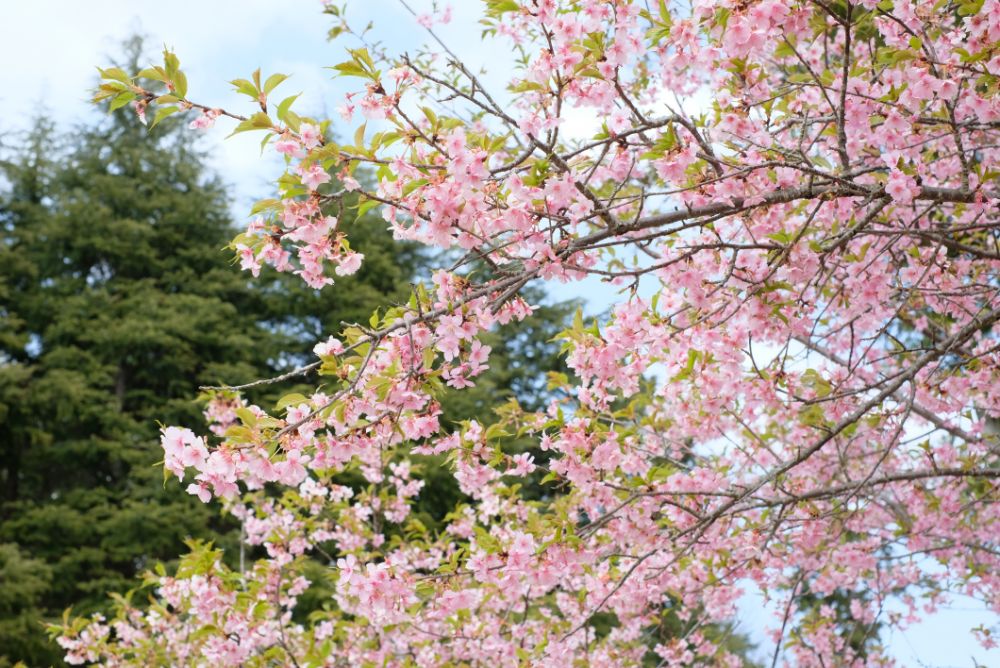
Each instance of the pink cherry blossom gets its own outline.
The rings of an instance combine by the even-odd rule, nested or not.
[[[786,666],[892,665],[879,635],[920,622],[958,593],[1000,610],[996,443],[1000,387],[998,256],[1000,102],[988,79],[999,71],[1000,1],[935,13],[913,0],[849,4],[715,0],[681,3],[516,0],[488,5],[475,29],[486,53],[517,53],[514,70],[486,75],[446,54],[404,55],[395,44],[352,46],[336,69],[349,89],[338,111],[349,124],[358,110],[373,126],[338,130],[343,145],[324,145],[320,119],[256,120],[285,160],[276,187],[232,245],[243,268],[257,275],[265,263],[318,289],[359,270],[363,257],[333,211],[376,210],[397,240],[441,252],[441,268],[370,318],[323,334],[311,361],[244,389],[285,392],[275,408],[250,404],[238,386],[213,391],[204,410],[208,429],[163,428],[164,469],[202,501],[216,501],[238,520],[255,557],[234,573],[218,550],[197,543],[174,575],[149,575],[151,606],[119,602],[115,617],[74,621],[60,630],[68,661],[137,666],[151,656],[171,665],[643,665],[742,665],[718,636],[751,586],[769,598],[767,652]],[[504,326],[535,327],[534,287],[557,284],[586,298],[599,287],[615,297],[603,314],[590,303],[554,337],[566,368],[542,378],[519,378],[515,394],[451,417],[441,394],[471,387],[507,358],[490,349]],[[455,506],[435,508],[434,527],[419,504],[444,478],[461,494]],[[443,41],[448,9],[417,19]],[[307,616],[295,607],[310,590],[329,597]],[[665,633],[666,604],[685,632]],[[985,626],[973,632],[986,648],[997,641]],[[853,624],[873,630],[858,642]],[[306,573],[329,581],[313,588]]]

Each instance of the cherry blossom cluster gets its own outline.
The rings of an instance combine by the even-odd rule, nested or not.
[[[493,90],[437,36],[438,17],[418,19],[432,43],[428,50],[401,56],[338,27],[361,44],[333,69],[355,85],[339,109],[344,123],[362,117],[352,145],[327,138],[327,123],[291,112],[293,97],[272,106],[267,99],[283,75],[233,82],[257,106],[249,116],[190,101],[175,57],[134,77],[109,69],[98,97],[118,106],[198,112],[196,127],[229,118],[239,132],[259,131],[287,161],[275,198],[258,202],[250,228],[233,242],[244,269],[294,271],[316,289],[357,270],[362,258],[337,226],[345,211],[377,209],[397,238],[443,249],[447,263],[409,299],[317,343],[315,363],[254,385],[320,375],[313,395],[288,394],[273,411],[244,403],[238,386],[211,389],[209,436],[175,426],[162,431],[166,468],[204,501],[218,497],[243,526],[244,543],[265,553],[236,572],[206,546],[196,546],[177,574],[151,574],[152,606],[122,601],[115,619],[72,619],[55,631],[75,663],[323,666],[554,665],[740,665],[723,631],[750,586],[771,601],[773,660],[796,666],[891,665],[877,629],[911,625],[960,592],[1000,612],[1000,187],[1000,3],[994,0],[926,4],[907,0],[698,0],[688,3],[579,0],[490,0],[484,4],[483,35],[497,54],[513,52],[506,90]],[[620,295],[607,315],[587,323],[581,314],[559,335],[572,377],[552,376],[546,410],[530,413],[511,401],[453,426],[441,423],[440,394],[472,385],[491,362],[481,335],[499,324],[532,317],[523,287],[553,281],[589,288],[604,280]],[[463,499],[433,528],[411,512],[431,467],[448,466]],[[327,603],[303,621],[292,614],[302,593],[327,590]],[[304,573],[319,560],[328,569],[333,591]],[[988,648],[1000,631],[983,626],[974,632]]]

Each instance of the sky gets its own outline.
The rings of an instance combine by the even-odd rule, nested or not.
[[[343,46],[357,46],[344,38],[332,44],[326,38],[331,19],[322,15],[320,0],[43,0],[5,1],[0,26],[0,145],[11,141],[6,135],[25,129],[38,111],[44,111],[64,129],[99,119],[102,112],[88,103],[90,89],[97,85],[96,67],[110,65],[125,37],[139,32],[147,37],[152,61],[162,44],[174,49],[188,78],[190,98],[210,105],[239,109],[242,102],[226,82],[235,78],[247,78],[257,66],[267,75],[278,71],[292,76],[277,90],[285,95],[303,92],[295,108],[304,114],[331,118],[344,90],[333,83],[325,67],[343,61]],[[891,653],[902,666],[951,667],[1000,666],[1000,650],[983,651],[967,630],[980,624],[997,627],[1000,620],[975,601],[960,598],[949,608],[904,631],[886,637]],[[212,165],[232,187],[234,215],[240,219],[255,199],[272,196],[270,181],[282,170],[276,159],[260,156],[259,137],[250,132],[223,142],[222,122],[202,139],[212,156]],[[398,0],[350,0],[348,21],[359,26],[375,20],[372,38],[382,41],[394,52],[415,51],[427,38]],[[471,69],[494,65],[486,81],[496,81],[497,66],[510,56],[483,47],[477,22],[480,3],[470,0],[453,0],[454,20],[435,30]],[[740,603],[740,628],[760,644],[761,655],[769,658],[773,648],[764,635],[767,607],[759,593],[750,591]],[[614,288],[595,281],[591,285],[556,288],[553,298],[587,295],[587,312],[603,311],[614,298]],[[430,0],[408,0],[418,13],[430,9]],[[589,119],[573,119],[585,126]]]

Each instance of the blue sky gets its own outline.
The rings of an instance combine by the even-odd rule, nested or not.
[[[188,76],[191,98],[208,104],[239,109],[242,102],[226,83],[261,67],[265,74],[282,72],[293,76],[278,90],[287,94],[304,92],[296,108],[310,115],[332,116],[344,90],[333,83],[324,67],[342,61],[347,38],[332,44],[326,40],[329,19],[321,15],[319,0],[158,0],[33,0],[5,3],[0,32],[0,143],[6,133],[25,128],[35,111],[43,109],[65,128],[74,123],[92,121],[102,113],[88,104],[88,89],[96,84],[95,66],[109,63],[122,39],[138,31],[148,36],[153,58],[163,43],[175,49]],[[981,665],[1000,666],[1000,649],[985,653],[967,631],[978,624],[997,627],[999,619],[974,601],[959,599],[952,607],[905,631],[887,637],[892,653],[903,666],[973,666],[973,656]],[[221,120],[217,130],[205,134],[204,144],[213,151],[213,165],[233,187],[234,214],[240,216],[254,199],[271,196],[270,179],[281,171],[275,159],[260,159],[259,138],[244,134],[224,142]],[[417,49],[426,37],[397,0],[368,0],[351,3],[349,19],[358,26],[376,20],[373,36],[396,52]],[[501,62],[510,55],[484,49],[477,23],[479,3],[472,0],[453,0],[454,21],[437,30],[449,45],[474,70],[485,64]],[[762,655],[770,656],[772,649],[762,634],[766,623],[760,598],[749,594],[741,606],[741,628],[761,643]],[[556,288],[553,297],[587,296],[589,312],[603,310],[615,295],[611,287],[596,283]],[[417,11],[427,11],[430,1],[410,0]]]

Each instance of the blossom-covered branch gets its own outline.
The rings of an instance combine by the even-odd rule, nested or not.
[[[484,40],[513,57],[506,90],[493,90],[436,35],[429,50],[405,55],[368,47],[334,3],[325,3],[339,36],[363,41],[332,69],[357,85],[337,111],[357,129],[329,139],[330,122],[297,115],[294,96],[270,103],[284,75],[235,80],[252,111],[241,114],[190,100],[176,56],[136,75],[106,69],[98,99],[146,113],[198,112],[196,127],[228,117],[238,132],[255,131],[287,160],[274,197],[260,201],[232,248],[254,276],[268,265],[324,289],[363,263],[331,211],[377,208],[397,237],[451,252],[429,286],[317,344],[318,362],[258,383],[275,383],[316,371],[324,385],[311,396],[288,395],[271,414],[223,387],[208,406],[212,437],[173,427],[164,430],[165,466],[205,500],[218,496],[247,525],[248,541],[267,550],[250,577],[227,571],[215,552],[201,546],[177,574],[152,576],[158,598],[149,610],[123,603],[117,620],[71,620],[59,631],[71,661],[323,665],[738,665],[715,629],[733,616],[747,582],[780,601],[774,658],[805,666],[891,663],[872,633],[854,643],[834,602],[849,600],[847,617],[870,629],[882,622],[904,626],[952,591],[974,596],[1000,613],[1000,516],[997,512],[1000,402],[1000,170],[1000,4],[995,0],[926,4],[905,0],[699,0],[692,3],[573,0],[486,0]],[[532,413],[511,402],[448,431],[440,422],[439,393],[472,385],[491,361],[481,335],[501,323],[532,318],[524,287],[549,281],[589,286],[597,279],[621,288],[609,315],[587,324],[581,314],[560,336],[572,377],[552,377],[548,410]],[[433,457],[444,457],[465,498],[436,532],[409,514]],[[310,553],[324,555],[337,582],[332,602],[305,622],[291,615],[297,598],[309,585],[295,570]],[[528,453],[503,450],[511,434],[532,439]],[[894,596],[909,614],[883,614]],[[669,634],[667,618],[687,624],[682,635]],[[419,18],[431,30],[444,11]]]

